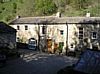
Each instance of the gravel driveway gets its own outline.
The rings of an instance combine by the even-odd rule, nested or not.
[[[20,58],[13,60],[7,61],[7,65],[5,67],[1,68],[0,69],[0,74],[56,74],[58,70],[59,70],[64,67],[67,66],[71,65],[77,61],[77,59],[75,58],[64,56],[51,54],[36,52],[38,51],[26,50],[22,50],[19,52],[22,52],[22,54]]]

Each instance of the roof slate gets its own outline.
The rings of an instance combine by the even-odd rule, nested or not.
[[[24,17],[16,19],[9,23],[9,24],[13,24],[11,25],[16,24],[35,24],[48,23],[48,24],[52,23],[50,24],[55,23],[81,23],[86,22],[84,23],[88,22],[88,24],[91,20],[92,22],[95,21],[99,23],[100,23],[100,17],[58,17],[60,18],[56,17],[52,17],[54,16],[48,17],[49,16],[45,16],[43,17]]]
[[[12,33],[16,32],[16,30],[5,23],[4,22],[0,22],[0,33]]]

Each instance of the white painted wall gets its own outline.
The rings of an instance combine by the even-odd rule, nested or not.
[[[30,24],[20,24],[22,25],[19,24],[15,25],[10,25],[17,30],[17,35],[17,37],[20,37],[18,38],[23,39],[24,37],[24,42],[26,42],[27,44],[28,40],[28,39],[33,38],[37,39],[38,41],[38,33],[37,35],[38,29],[38,25]],[[21,26],[20,27],[20,30],[18,30],[17,29],[17,25]],[[27,25],[28,26],[28,30],[25,30],[25,26]]]
[[[75,36],[75,32],[78,33],[78,29],[76,25],[74,24],[68,24],[68,46],[69,50],[72,49],[71,46],[72,43],[74,46],[75,49],[75,40],[78,44],[78,37]]]

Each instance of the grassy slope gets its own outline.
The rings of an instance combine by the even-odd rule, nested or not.
[[[18,0],[12,0],[1,4],[0,2],[0,20],[7,21],[14,19],[17,15],[26,16],[33,16],[33,10],[31,9],[35,9],[33,7],[33,2],[34,4],[33,0],[22,0],[24,1]],[[17,6],[17,7],[15,10],[14,7],[14,2]]]
[[[35,10],[34,12],[34,5],[33,7],[34,1],[35,0],[11,0],[9,1],[1,4],[0,2],[0,20],[8,21],[13,19],[17,16],[15,15],[26,16],[36,16],[34,14]],[[93,5],[92,5],[86,9],[82,10],[77,10],[71,6],[68,6],[66,5],[65,13],[64,11],[63,15],[70,16],[84,16],[86,12],[89,12],[87,11],[91,12],[92,16],[100,16],[100,4],[99,6],[100,2],[99,0],[90,0],[94,2]],[[15,10],[14,7],[14,2],[17,6],[17,7]]]

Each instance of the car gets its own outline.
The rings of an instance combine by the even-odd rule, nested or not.
[[[36,50],[37,46],[37,41],[35,39],[31,38],[30,40],[29,38],[28,45],[28,49]]]

